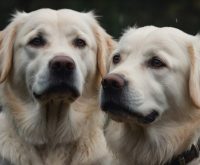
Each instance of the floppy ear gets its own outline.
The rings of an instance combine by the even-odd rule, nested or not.
[[[89,14],[92,19],[92,24],[93,32],[94,32],[97,45],[97,68],[99,72],[101,77],[103,77],[107,72],[107,64],[109,56],[112,52],[116,44],[116,43],[112,37],[100,26],[98,22],[95,18],[94,14],[91,12],[90,12],[86,14]]]
[[[196,107],[200,108],[200,48],[196,48],[192,45],[191,44],[188,48],[189,56],[190,54],[191,64],[190,72],[189,83],[189,90],[190,96],[193,102]]]
[[[113,50],[115,45],[115,41],[113,40],[111,36],[110,36],[99,26],[94,29],[95,34],[97,43],[97,65],[99,72],[102,78],[107,72],[107,65],[108,59],[111,54]]]
[[[13,47],[16,33],[16,29],[14,27],[10,26],[8,26],[2,33],[0,36],[0,83],[2,83],[6,78],[11,68],[12,62]]]
[[[14,18],[10,24],[2,31],[1,30],[0,37],[0,83],[4,82],[6,79],[10,71],[12,64],[13,54],[13,50],[16,34],[17,28],[20,22],[22,15],[25,15],[19,12],[15,14]]]

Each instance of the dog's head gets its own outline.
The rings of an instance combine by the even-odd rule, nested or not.
[[[190,112],[196,107],[200,107],[200,71],[199,67],[200,55],[200,46],[198,46],[200,42],[198,36],[191,36],[175,28],[159,28],[151,26],[135,29],[130,29],[124,34],[120,40],[117,48],[114,52],[110,64],[110,71],[104,78],[102,82],[101,101],[101,105],[102,109],[110,114],[113,119],[121,121],[133,121],[141,124],[149,124],[162,118],[160,117],[167,118],[170,114],[170,118],[179,119]]]
[[[94,86],[94,84],[100,76],[105,74],[105,62],[107,54],[111,51],[113,44],[111,37],[100,27],[92,13],[82,13],[66,9],[56,11],[49,9],[42,9],[29,13],[17,13],[11,23],[1,32],[0,37],[0,81],[10,85],[15,94],[24,99],[33,99],[42,102],[52,100],[62,100],[70,102],[76,99],[82,94],[86,87]]]

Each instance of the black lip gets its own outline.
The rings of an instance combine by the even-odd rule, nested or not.
[[[149,124],[153,122],[159,115],[157,111],[154,110],[149,114],[145,116],[144,116],[141,114],[137,112],[136,112],[128,107],[124,105],[116,103],[110,102],[106,102],[101,105],[101,108],[104,112],[113,114],[114,115],[122,118],[127,116],[132,117],[135,119],[137,119],[138,122],[144,124]]]
[[[122,114],[129,115],[135,117],[142,117],[142,115],[139,115],[141,114],[135,112],[126,106],[121,104],[118,104],[110,102],[107,102],[102,105],[101,106],[101,107],[103,111],[112,113],[118,115]]]
[[[36,98],[39,99],[43,99],[49,96],[54,95],[61,95],[65,96],[69,95],[74,98],[78,98],[80,95],[80,94],[77,88],[74,86],[68,83],[64,82],[62,82],[58,83],[51,84],[40,94],[35,93],[35,92],[33,93]]]
[[[138,119],[138,121],[145,124],[149,124],[156,120],[156,119],[159,115],[160,114],[156,111],[154,109],[151,113],[143,117]]]

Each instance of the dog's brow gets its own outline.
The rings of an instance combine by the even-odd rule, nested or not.
[[[68,36],[76,35],[79,36],[85,36],[83,35],[87,33],[83,30],[85,29],[81,29],[77,27],[73,26],[68,26],[66,32],[65,30],[65,35]]]
[[[38,29],[35,29],[31,31],[28,31],[30,32],[26,34],[26,35],[29,41],[32,37],[33,38],[37,36],[45,37],[47,34],[47,32],[42,28]]]
[[[35,35],[40,36],[38,35],[43,36],[47,35],[47,31],[43,28],[39,28],[41,29],[37,29],[35,32]]]

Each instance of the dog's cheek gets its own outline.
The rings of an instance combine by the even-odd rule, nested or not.
[[[76,87],[77,87],[79,92],[82,94],[86,84],[87,80],[87,75],[86,77],[87,73],[86,73],[87,71],[85,67],[83,67],[77,66],[77,67],[76,71],[74,75],[75,79],[75,83],[74,81]]]
[[[48,86],[49,80],[48,82],[49,78],[48,64],[48,60],[42,59],[42,57],[38,58],[30,62],[26,70],[26,84],[28,88],[29,92],[32,96],[33,92],[33,90],[42,90]]]
[[[97,63],[97,58],[95,54],[97,53],[95,51],[94,53],[91,49],[91,51],[89,51],[87,60],[85,62],[87,67],[88,73],[89,74],[93,77],[95,77],[93,75],[95,74],[98,68]]]
[[[12,69],[10,75],[10,80],[11,84],[17,87],[20,87],[25,85],[25,81],[23,80],[25,80],[26,72],[28,64],[28,58],[26,58],[25,52],[20,49],[18,50],[14,50],[13,60],[13,64]]]
[[[188,81],[184,78],[187,76],[183,76],[180,74],[175,73],[171,75],[171,78],[168,78],[168,81],[166,85],[165,91],[167,95],[169,101],[171,106],[175,107],[185,109],[186,106],[189,106],[185,104],[189,103],[184,100],[189,100]]]

